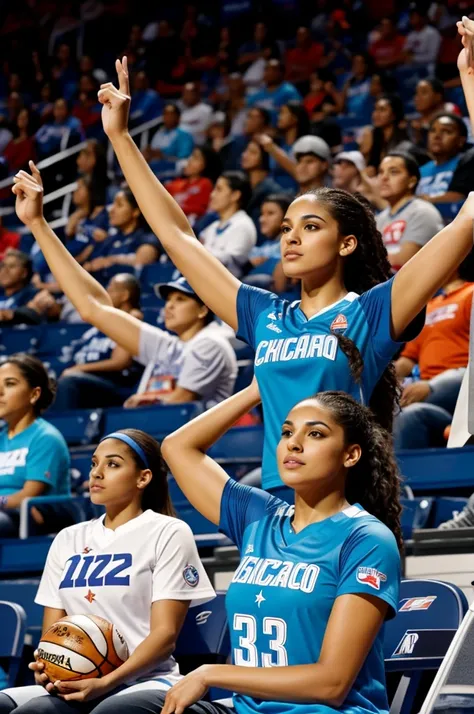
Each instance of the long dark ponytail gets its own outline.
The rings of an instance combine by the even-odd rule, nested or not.
[[[391,278],[391,268],[381,234],[377,228],[373,211],[364,197],[358,194],[353,195],[341,189],[322,188],[307,192],[315,197],[328,211],[338,224],[340,236],[355,235],[358,242],[355,251],[344,259],[343,281],[347,290],[360,294]],[[399,402],[400,390],[393,363],[390,362],[374,388],[368,404],[381,426],[391,433],[393,423],[393,416]],[[364,366],[361,354],[353,341],[340,333],[334,333],[341,349],[348,359],[352,377],[360,385]]]
[[[146,455],[149,467],[152,473],[152,478],[150,482],[143,491],[142,500],[142,508],[144,511],[148,509],[161,514],[174,517],[176,516],[169,494],[167,475],[167,468],[161,454],[160,444],[155,439],[145,432],[137,429],[127,428],[118,431],[128,436],[139,445]],[[136,465],[141,469],[145,469],[146,467],[139,455],[131,448],[127,447]]]
[[[359,444],[361,448],[361,457],[355,466],[348,470],[345,493],[345,497],[351,504],[358,503],[381,521],[393,532],[400,550],[404,549],[400,521],[401,512],[400,495],[401,479],[393,448],[392,436],[379,425],[372,411],[344,392],[336,391],[328,391],[317,394],[315,398],[319,404],[328,410],[336,422],[344,431],[346,444]]]

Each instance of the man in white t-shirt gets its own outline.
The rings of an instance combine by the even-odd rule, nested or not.
[[[226,171],[219,177],[211,194],[210,209],[218,213],[219,219],[210,224],[200,233],[199,238],[206,248],[227,267],[230,272],[238,278],[242,276],[248,263],[250,253],[257,241],[257,233],[255,225],[243,208],[249,201],[251,194],[251,186],[245,174],[240,171]]]
[[[197,145],[203,145],[206,139],[206,132],[212,120],[213,111],[210,106],[201,101],[200,92],[196,83],[192,82],[185,84],[181,99],[177,103],[181,111],[180,124],[180,128],[186,131],[192,135],[194,140]]]
[[[214,320],[214,316],[193,291],[190,285],[182,277],[177,280],[156,286],[157,295],[165,300],[165,324],[167,329],[175,333],[171,334],[154,326],[143,323],[140,327],[139,352],[136,358],[145,368],[137,393],[128,398],[124,406],[131,408],[154,403],[180,403],[194,401],[203,401],[206,409],[232,395],[237,373],[237,365],[235,353],[224,330]]]
[[[410,64],[422,65],[427,66],[429,71],[433,68],[436,61],[441,43],[441,36],[436,28],[428,24],[428,17],[418,8],[416,3],[410,4],[410,12],[409,19],[412,30],[407,36],[404,51],[407,56],[407,62]]]

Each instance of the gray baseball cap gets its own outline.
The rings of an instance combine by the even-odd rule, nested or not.
[[[293,155],[296,159],[300,154],[313,154],[324,161],[331,161],[331,151],[327,142],[320,137],[311,135],[307,135],[299,138],[294,144],[292,150]]]

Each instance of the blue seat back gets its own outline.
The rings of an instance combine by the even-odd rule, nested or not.
[[[437,528],[440,524],[452,519],[456,513],[462,511],[467,504],[468,500],[467,498],[455,497],[438,497],[435,501],[432,518],[432,527]]]
[[[159,440],[170,433],[179,428],[202,412],[202,404],[197,402],[179,404],[159,405],[134,409],[110,409],[105,412],[104,435],[124,428],[132,428],[144,430]]]
[[[22,606],[14,602],[0,600],[0,658],[5,659],[8,664],[8,683],[10,687],[15,685],[19,669],[21,655],[22,653],[26,630],[26,613]]]
[[[172,476],[168,477],[168,484],[170,497],[178,517],[187,523],[190,527],[194,535],[202,535],[218,532],[218,526],[209,521],[198,511],[192,505],[185,496]]]
[[[0,329],[0,356],[4,357],[18,352],[35,353],[42,330],[38,327],[29,327],[24,329],[17,327],[15,328],[4,328]]]
[[[152,290],[156,284],[168,282],[179,276],[179,272],[171,261],[164,263],[154,263],[146,265],[143,268],[140,275],[140,282],[143,288],[148,291]]]
[[[69,446],[86,445],[97,442],[101,434],[102,410],[98,409],[93,410],[87,409],[78,409],[75,410],[51,412],[47,414],[47,420],[52,424],[61,432]]]
[[[177,641],[175,652],[176,657],[191,656],[205,657],[213,654],[223,660],[230,654],[230,642],[225,605],[225,592],[217,592],[215,598],[201,605],[190,608]]]
[[[213,458],[226,460],[230,459],[234,461],[261,460],[263,451],[263,425],[257,425],[246,427],[235,427],[231,429],[212,446],[209,453]]]
[[[38,355],[52,355],[59,356],[64,348],[70,347],[73,342],[80,339],[86,331],[90,329],[90,325],[85,323],[73,324],[47,324],[42,327],[41,333],[37,348]]]
[[[409,540],[412,536],[413,529],[420,529],[426,527],[433,505],[434,498],[430,497],[417,497],[413,499],[401,498],[402,509],[401,523],[403,536],[404,540]]]
[[[439,667],[460,624],[468,607],[466,598],[461,590],[452,584],[426,579],[401,580],[400,596],[397,616],[385,624],[384,641],[385,668],[387,672],[402,672],[402,678],[391,705],[390,714],[410,714],[422,674],[425,670],[434,670]]]

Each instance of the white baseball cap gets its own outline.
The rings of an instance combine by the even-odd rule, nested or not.
[[[334,163],[337,163],[342,161],[346,161],[352,163],[361,173],[366,167],[366,163],[364,157],[360,151],[355,150],[353,151],[348,151],[339,153],[335,158]]]
[[[294,144],[292,148],[293,156],[297,158],[299,154],[313,154],[324,161],[331,161],[331,151],[327,142],[320,137],[311,135],[307,135],[299,138]]]

